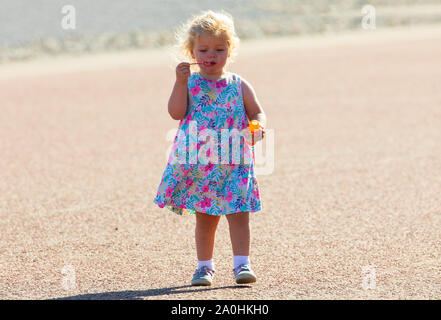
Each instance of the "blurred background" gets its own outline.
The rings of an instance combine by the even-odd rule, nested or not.
[[[73,0],[68,2],[61,0],[0,0],[0,63],[17,60],[31,59],[40,56],[58,55],[64,53],[78,53],[105,52],[137,48],[151,48],[172,44],[174,40],[174,29],[194,14],[206,9],[217,10],[223,9],[233,15],[238,34],[242,40],[261,37],[302,35],[324,33],[335,33],[349,30],[360,29],[361,8],[366,4],[374,5],[376,12],[376,24],[378,28],[441,23],[441,0],[337,0],[333,1],[321,0],[238,0],[208,0],[204,1],[190,0],[185,1],[173,0],[132,0],[128,2],[113,0]],[[65,30],[59,26],[63,14],[60,9],[67,4],[76,7],[76,30]]]

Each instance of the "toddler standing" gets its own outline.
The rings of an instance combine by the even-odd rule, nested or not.
[[[254,143],[264,138],[266,116],[251,85],[242,77],[225,69],[227,64],[235,52],[239,41],[235,33],[233,19],[229,14],[207,11],[191,19],[185,28],[185,36],[181,42],[181,48],[192,62],[181,62],[176,68],[176,80],[168,104],[168,112],[173,119],[180,120],[178,133],[175,138],[171,153],[154,201],[161,208],[165,207],[178,214],[190,213],[196,216],[195,235],[198,265],[191,281],[191,285],[211,285],[215,270],[213,259],[215,232],[221,216],[227,216],[234,258],[233,272],[237,283],[251,283],[256,281],[256,276],[250,266],[250,240],[249,213],[262,210],[258,184],[254,171],[254,161],[249,156],[250,146],[246,143],[240,143],[246,136],[249,121],[258,120],[261,128],[254,134]],[[193,65],[198,67],[197,72],[191,72]],[[239,161],[237,155],[235,151],[240,150]]]

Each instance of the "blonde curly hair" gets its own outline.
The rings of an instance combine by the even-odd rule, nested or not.
[[[225,11],[215,12],[208,10],[197,15],[188,20],[187,22],[180,26],[175,35],[178,43],[177,48],[180,54],[181,58],[180,60],[187,58],[194,62],[195,60],[192,56],[195,40],[203,33],[219,37],[224,36],[228,44],[228,59],[227,63],[232,62],[237,54],[237,49],[240,41],[235,31],[233,19],[231,15]]]

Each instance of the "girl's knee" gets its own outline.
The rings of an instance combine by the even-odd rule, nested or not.
[[[200,223],[210,225],[217,225],[218,221],[220,220],[220,216],[217,216],[204,213],[200,212],[196,212],[196,217],[197,223]]]
[[[226,215],[227,219],[229,223],[237,221],[242,221],[240,222],[248,221],[249,219],[249,213],[247,212],[237,212],[239,213],[235,213]]]

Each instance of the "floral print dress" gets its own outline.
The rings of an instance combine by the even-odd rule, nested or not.
[[[188,92],[189,102],[185,117],[180,121],[178,131],[175,137],[167,164],[161,179],[154,202],[161,208],[166,208],[178,214],[193,214],[197,212],[206,213],[212,215],[223,215],[241,212],[255,212],[261,210],[261,202],[257,178],[254,174],[254,164],[249,145],[240,136],[247,130],[248,122],[242,96],[241,77],[234,73],[227,72],[224,78],[215,81],[207,79],[198,73],[193,73],[188,80]]]

